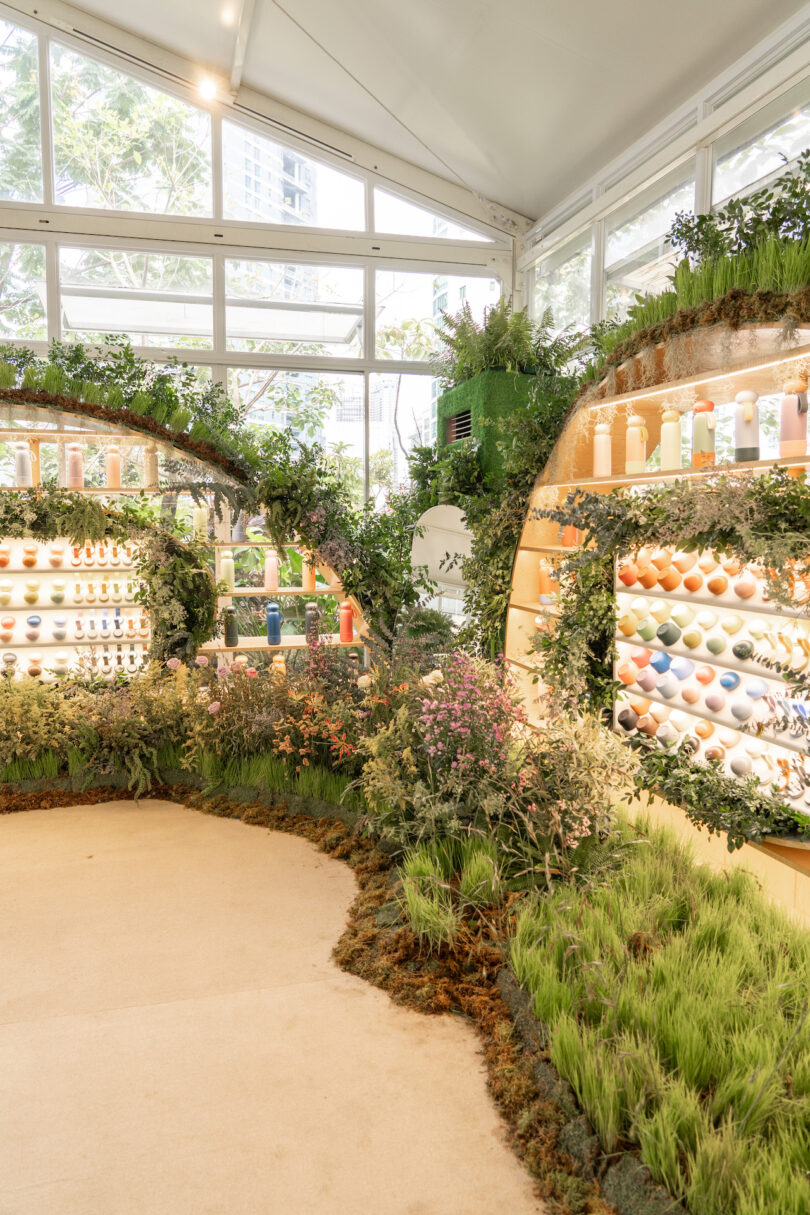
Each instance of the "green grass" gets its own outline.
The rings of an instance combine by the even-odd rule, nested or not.
[[[643,329],[661,324],[681,309],[696,307],[722,297],[735,288],[747,291],[768,290],[780,293],[794,292],[810,285],[810,237],[800,241],[786,241],[772,237],[739,254],[708,262],[693,268],[686,262],[680,263],[674,270],[672,287],[658,295],[644,297],[630,308],[627,319],[616,328],[605,333],[601,340],[601,357],[590,370],[598,375],[600,365],[615,347]]]
[[[316,767],[303,768],[297,775],[283,760],[271,754],[262,754],[243,759],[236,759],[223,763],[217,756],[204,752],[197,756],[195,763],[197,771],[209,789],[219,785],[267,790],[283,794],[293,793],[343,806],[352,811],[363,812],[366,808],[362,794],[353,788],[350,778]]]
[[[698,1215],[810,1215],[810,1015],[810,934],[765,901],[748,875],[736,870],[724,877],[695,864],[668,832],[643,827],[646,838],[627,844],[621,866],[598,885],[578,890],[568,884],[522,911],[511,946],[511,962],[519,979],[534,998],[536,1015],[549,1026],[551,1059],[571,1084],[608,1152],[625,1143],[636,1145],[654,1178]]]
[[[0,771],[0,782],[16,783],[22,781],[57,777],[60,773],[61,759],[55,751],[48,751],[34,759],[20,759],[12,761],[4,766]]]
[[[502,898],[502,888],[499,875],[497,846],[494,841],[475,837],[464,839],[447,838],[420,846],[407,853],[400,868],[402,884],[402,906],[413,931],[432,948],[439,948],[444,944],[451,945],[457,936],[465,915],[498,904]]]

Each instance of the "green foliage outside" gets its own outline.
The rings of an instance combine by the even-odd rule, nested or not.
[[[634,1146],[654,1178],[695,1215],[806,1215],[810,1201],[806,1171],[810,1153],[810,936],[767,902],[747,873],[716,875],[700,865],[666,832],[643,823],[639,831],[626,827],[612,868],[581,889],[563,882],[550,894],[527,905],[520,915],[510,949],[513,969],[534,1000],[535,1013],[548,1030],[550,1058],[577,1094],[607,1153]]]

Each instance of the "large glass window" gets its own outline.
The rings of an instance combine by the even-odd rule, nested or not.
[[[436,329],[442,324],[442,313],[455,314],[466,301],[474,316],[481,320],[486,307],[496,303],[500,295],[500,285],[496,279],[392,270],[377,270],[376,277],[376,357],[400,360],[428,361],[437,353]]]
[[[11,339],[46,340],[48,335],[46,312],[46,267],[44,247],[40,245],[0,243],[0,340]]]
[[[275,354],[356,357],[362,356],[362,333],[364,276],[361,267],[321,266],[238,259],[228,259],[225,264],[227,349]]]
[[[115,249],[61,248],[60,253],[60,303],[63,337],[69,340],[100,342],[108,335],[127,336],[134,345],[207,349],[213,345],[212,263],[211,258]]]
[[[383,233],[456,240],[491,241],[489,237],[458,224],[444,216],[379,188],[374,189],[375,229]]]
[[[41,149],[38,44],[36,35],[0,20],[0,198],[30,202],[41,201],[43,196]]]
[[[252,368],[238,368],[229,370],[229,388],[232,398],[249,422],[277,428],[290,429],[298,437],[307,442],[317,441],[324,447],[329,458],[357,501],[362,500],[364,493],[364,454],[365,448],[364,377],[356,374],[343,375],[310,371],[292,371]]]
[[[211,119],[207,113],[68,48],[51,45],[51,68],[55,181],[56,201],[70,206],[185,215],[212,215]]]
[[[432,443],[436,436],[436,401],[439,390],[438,381],[429,375],[409,374],[372,374],[370,378],[369,417],[369,473],[371,494],[376,503],[382,505],[389,491],[409,481],[408,454],[416,447]]]
[[[672,250],[665,237],[677,213],[694,208],[694,173],[691,167],[680,170],[641,195],[636,197],[610,217],[606,224],[605,253],[606,284],[605,315],[610,319],[622,319],[638,294],[657,293],[667,289],[672,271]]]
[[[592,241],[590,231],[585,235],[581,235],[541,262],[537,271],[534,288],[534,314],[540,318],[550,308],[553,317],[554,327],[557,331],[570,327],[577,329],[586,328],[590,322]]]
[[[222,130],[224,212],[226,218],[267,223],[306,225],[337,229],[361,230],[365,228],[365,194],[363,182],[269,139],[248,128],[224,120]]]
[[[745,122],[723,136],[715,143],[713,151],[714,164],[712,194],[713,205],[717,206],[732,196],[748,190],[784,167],[785,162],[793,159],[810,146],[810,86],[804,80],[800,85],[755,114]]]

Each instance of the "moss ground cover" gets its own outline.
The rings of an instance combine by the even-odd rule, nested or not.
[[[571,1084],[608,1153],[633,1145],[655,1178],[696,1215],[805,1215],[810,1209],[810,1002],[810,935],[765,902],[751,878],[737,870],[725,877],[696,865],[668,833],[645,826],[640,835],[627,828],[617,868],[582,888],[563,883],[547,898],[529,903],[519,915],[511,944],[511,962],[520,981],[533,996],[536,1015],[548,1030],[551,1060]]]

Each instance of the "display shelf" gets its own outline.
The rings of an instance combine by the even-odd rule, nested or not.
[[[677,470],[644,472],[640,474],[618,474],[608,477],[582,477],[575,481],[554,482],[555,488],[562,489],[610,489],[686,479],[703,479],[720,474],[739,475],[770,470],[777,467],[800,468],[810,467],[810,455],[788,458],[777,458],[747,462],[731,462],[716,464],[709,468],[698,469],[684,468]]]
[[[510,600],[509,606],[518,610],[529,612],[536,615],[541,612],[545,612],[554,615],[559,615],[560,609],[556,603],[546,604],[539,603],[531,604],[523,603]]]
[[[803,343],[776,357],[771,353],[755,358],[742,358],[738,364],[721,369],[716,368],[674,380],[667,380],[649,388],[635,389],[602,399],[586,402],[585,407],[591,411],[606,407],[633,405],[633,412],[643,413],[645,404],[659,409],[667,400],[689,391],[697,399],[711,397],[717,388],[733,382],[733,385],[752,389],[764,396],[774,393],[774,373],[781,369],[785,377],[789,375],[793,365],[801,365],[810,355],[810,343]],[[766,325],[744,329],[744,335],[766,331]]]
[[[305,635],[282,635],[281,645],[270,645],[264,636],[248,637],[241,637],[237,646],[226,646],[222,640],[217,639],[204,643],[200,648],[200,653],[214,653],[246,651],[278,652],[286,649],[295,650],[306,650],[309,644]],[[338,634],[318,634],[318,640],[320,644],[336,648],[364,648],[364,643],[360,638],[349,642],[341,642]]]
[[[239,587],[222,593],[220,599],[251,597],[262,597],[269,598],[276,597],[299,596],[315,597],[330,595],[336,597],[343,597],[343,588],[333,586],[316,586],[315,590],[309,591],[299,587],[281,587],[274,591],[259,588],[247,587]]]
[[[728,599],[718,596],[705,596],[677,591],[665,591],[656,586],[649,590],[637,590],[633,587],[628,587],[617,579],[614,587],[615,593],[642,599],[656,599],[661,602],[672,601],[698,607],[737,612],[777,620],[781,617],[787,621],[804,620],[810,625],[810,616],[800,608],[789,608],[771,601],[748,606],[752,600]]]
[[[17,650],[24,650],[26,654],[44,649],[79,650],[89,648],[132,645],[145,649],[150,643],[150,638],[126,637],[120,638],[73,639],[67,638],[61,641],[38,640],[34,641],[23,639],[19,642],[13,641],[6,643],[0,643],[0,664],[4,653],[13,653]]]

